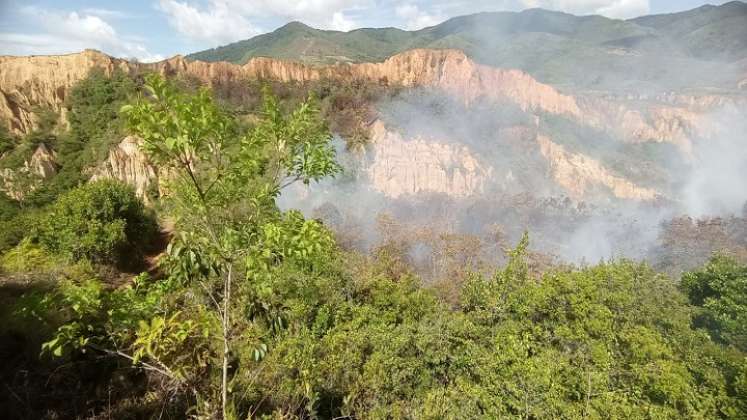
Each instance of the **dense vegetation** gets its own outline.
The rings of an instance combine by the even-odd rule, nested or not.
[[[80,158],[108,140],[110,129],[141,135],[145,154],[174,175],[156,208],[162,225],[170,230],[171,242],[156,266],[141,274],[138,268],[154,239],[154,220],[130,188],[104,180],[63,190],[49,204],[21,209],[18,201],[0,196],[0,221],[29,226],[7,241],[0,260],[0,355],[4,361],[0,378],[8,391],[0,400],[1,411],[15,418],[255,418],[743,418],[747,417],[747,359],[745,336],[747,268],[722,255],[701,269],[674,280],[639,262],[616,261],[585,267],[553,267],[539,272],[531,267],[528,235],[507,255],[507,263],[488,276],[461,266],[460,281],[448,292],[423,282],[396,244],[384,243],[369,256],[340,248],[329,228],[294,211],[281,212],[274,203],[281,190],[294,182],[307,183],[339,173],[322,107],[332,105],[333,100],[288,96],[289,106],[267,93],[251,119],[234,108],[218,106],[208,91],[186,92],[155,76],[148,76],[145,95],[130,99],[121,112],[109,112],[129,99],[132,86],[99,79],[90,87],[99,105],[71,120],[71,138],[88,139],[66,156]]]
[[[123,264],[138,260],[138,253],[145,249],[155,235],[156,231],[155,223],[145,210],[142,201],[136,197],[132,188],[113,181],[99,181],[82,186],[59,197],[39,221],[36,234],[39,244],[48,251],[75,260],[85,259],[99,263]]]

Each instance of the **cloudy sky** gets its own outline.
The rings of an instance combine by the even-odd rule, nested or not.
[[[454,16],[484,11],[515,10],[538,7],[578,14],[599,14],[614,18],[624,19],[652,13],[664,13],[690,9],[706,3],[721,4],[724,0],[707,1],[697,0],[124,0],[120,1],[54,0],[0,0],[0,55],[57,54],[80,51],[85,48],[94,48],[118,57],[134,57],[144,61],[154,61],[177,54],[185,54],[247,38],[273,30],[289,21],[298,20],[318,28],[348,31],[355,28],[392,26],[407,29],[417,29],[436,24]]]

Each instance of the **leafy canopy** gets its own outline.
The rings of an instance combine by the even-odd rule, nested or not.
[[[37,230],[38,241],[44,248],[53,253],[65,256],[72,260],[88,259],[99,263],[128,263],[136,260],[156,232],[155,222],[145,209],[141,200],[137,198],[132,188],[116,181],[100,180],[77,188],[61,196],[51,207],[39,223]]]
[[[739,264],[733,259],[723,255],[718,255],[713,258],[700,270],[684,274],[681,286],[692,304],[698,307],[698,313],[695,319],[696,326],[707,328],[715,340],[735,346],[743,351],[747,351],[747,267]]]

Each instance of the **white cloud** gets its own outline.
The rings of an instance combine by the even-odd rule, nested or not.
[[[251,17],[264,17],[273,16],[288,19],[302,19],[312,22],[330,22],[332,16],[336,13],[351,10],[366,8],[374,5],[374,0],[247,0],[211,0],[212,5],[221,3],[230,9]]]
[[[342,31],[349,31],[357,27],[357,25],[355,21],[351,19],[347,18],[343,12],[335,12],[332,17],[330,28],[335,30]]]
[[[422,29],[422,28],[436,25],[446,20],[446,17],[439,13],[433,14],[423,11],[416,5],[411,4],[403,4],[396,7],[395,12],[396,16],[404,20],[405,21],[406,29],[413,30]]]
[[[247,1],[237,0],[211,0],[201,6],[191,0],[159,0],[158,8],[166,14],[170,23],[177,31],[193,40],[218,45],[249,38],[262,32],[254,22],[261,20],[275,19],[282,21],[299,20],[318,28],[348,31],[359,26],[357,21],[348,12],[362,10],[372,5],[374,0],[251,0]]]
[[[204,41],[216,44],[223,44],[253,36],[260,32],[240,13],[236,13],[225,1],[214,1],[205,9],[200,9],[187,3],[174,0],[160,0],[159,7],[167,16],[170,23],[177,31],[195,41]]]
[[[622,19],[638,17],[650,13],[650,4],[648,0],[616,0],[607,6],[597,9],[597,13],[605,16]]]
[[[484,11],[517,10],[534,7],[540,7],[577,14],[602,14],[610,17],[625,18],[647,13],[649,9],[649,0],[471,0],[467,1],[441,0],[408,0],[404,2],[397,0],[158,0],[158,8],[164,12],[170,23],[178,32],[194,41],[214,46],[245,39],[292,20],[299,20],[316,28],[346,31],[365,25],[372,26],[395,26],[413,30],[436,25],[451,17]]]
[[[130,18],[134,16],[129,13],[117,10],[102,8],[84,8],[81,12],[85,14],[98,16],[103,18],[120,19]]]
[[[0,33],[0,51],[5,54],[27,55],[32,54],[61,54],[77,52],[87,48],[98,49],[108,54],[120,57],[135,58],[142,61],[156,61],[164,58],[159,55],[151,54],[144,45],[119,35],[113,27],[99,16],[85,13],[70,12],[66,13],[47,10],[36,7],[26,7],[21,10],[22,15],[36,23],[42,30],[34,34],[12,33]]]

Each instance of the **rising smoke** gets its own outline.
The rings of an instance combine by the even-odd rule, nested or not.
[[[380,214],[397,221],[400,235],[412,241],[409,251],[414,261],[430,261],[424,254],[436,252],[435,247],[448,235],[469,235],[479,239],[489,252],[487,258],[497,262],[501,250],[516,242],[524,231],[529,231],[533,249],[565,262],[592,263],[611,258],[656,259],[661,252],[661,228],[675,217],[690,216],[701,218],[739,216],[747,197],[747,109],[728,106],[703,116],[708,133],[692,136],[692,156],[667,143],[630,144],[608,133],[557,116],[527,113],[510,103],[485,103],[465,104],[435,92],[413,90],[376,105],[380,119],[388,130],[399,133],[405,142],[425,141],[437,148],[452,147],[467,151],[492,171],[490,178],[478,193],[460,196],[425,189],[417,193],[393,197],[372,182],[370,170],[377,158],[375,143],[362,152],[348,151],[342,139],[336,138],[338,156],[345,168],[344,175],[311,186],[285,192],[279,201],[282,208],[300,208],[308,216],[322,219],[341,235],[348,246],[371,252],[392,236],[380,227]],[[662,192],[657,200],[643,202],[615,198],[604,186],[588,187],[582,197],[573,197],[553,179],[552,163],[538,151],[537,135],[547,135],[570,151],[590,156],[617,175]],[[418,156],[401,156],[403,162],[417,165]],[[444,162],[444,170],[449,173],[448,163]]]

